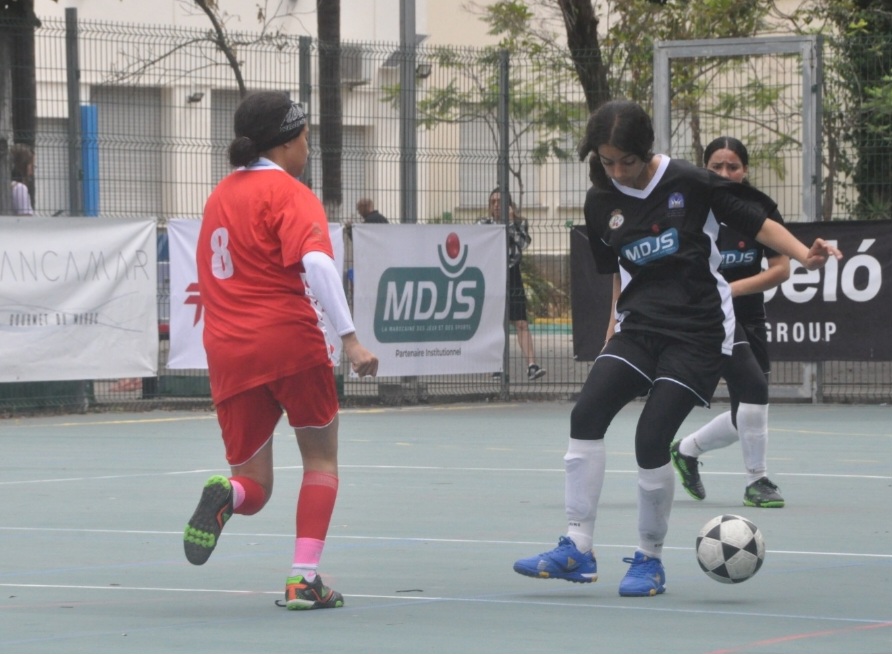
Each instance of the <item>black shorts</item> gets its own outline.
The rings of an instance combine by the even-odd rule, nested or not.
[[[723,366],[728,357],[721,353],[721,343],[696,344],[680,340],[664,335],[641,331],[629,330],[614,335],[608,342],[599,357],[609,356],[623,361],[638,371],[653,384],[659,380],[667,380],[678,384],[690,390],[702,405],[708,407],[720,379]]]
[[[516,321],[527,321],[526,299],[525,290],[522,279],[520,266],[519,264],[508,268],[508,290],[509,320],[513,322]]]

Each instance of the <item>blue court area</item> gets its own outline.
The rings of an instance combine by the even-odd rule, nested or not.
[[[105,414],[13,419],[0,422],[3,473],[0,479],[0,653],[155,653],[478,653],[575,652],[689,654],[866,654],[892,651],[892,411],[888,406],[773,405],[770,414],[769,472],[788,502],[784,509],[755,509],[742,506],[744,484],[739,446],[706,454],[702,473],[709,497],[701,503],[689,498],[678,484],[665,556],[667,593],[653,598],[619,598],[617,588],[636,543],[636,469],[631,440],[641,404],[630,405],[615,421],[608,436],[608,469],[595,538],[600,580],[586,585],[522,577],[512,571],[513,560],[552,548],[563,531],[563,462],[571,405],[567,403],[503,404],[348,410],[341,415],[341,490],[321,568],[325,581],[345,595],[345,608],[302,612],[276,608],[291,562],[295,497],[300,480],[299,455],[290,430],[281,422],[275,436],[277,487],[267,508],[255,517],[233,516],[208,564],[194,568],[183,557],[181,534],[207,476],[226,471],[214,415],[204,412]],[[712,581],[698,567],[693,551],[697,532],[708,519],[723,513],[743,514],[761,528],[767,544],[766,562],[755,578],[733,587]],[[693,430],[727,406],[695,410],[685,425]]]

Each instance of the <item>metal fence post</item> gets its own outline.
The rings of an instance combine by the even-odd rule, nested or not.
[[[79,91],[80,75],[80,69],[78,51],[78,39],[77,8],[66,8],[65,13],[66,37],[66,65],[68,116],[67,126],[68,130],[68,160],[69,214],[73,216],[83,215],[83,205],[81,189],[81,154],[80,149],[81,139],[80,132],[81,124]]]
[[[417,223],[417,171],[416,94],[415,62],[416,58],[415,13],[414,0],[403,0],[400,4],[400,26],[402,55],[400,69],[400,149],[401,223]]]
[[[497,174],[501,198],[500,207],[501,211],[500,220],[506,227],[506,253],[507,251],[507,229],[510,205],[509,200],[509,99],[510,90],[509,81],[509,53],[506,49],[499,52],[499,100],[498,107],[499,141],[498,168]],[[501,399],[508,399],[509,392],[510,340],[510,280],[506,275],[506,298],[504,318],[504,324],[505,340],[503,354],[503,373],[501,377],[501,384],[500,395]]]

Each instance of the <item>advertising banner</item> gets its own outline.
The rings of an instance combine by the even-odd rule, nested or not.
[[[892,338],[888,335],[892,321],[892,221],[843,221],[815,223],[791,223],[786,226],[804,243],[810,244],[818,237],[831,241],[844,253],[841,261],[832,260],[820,271],[808,271],[796,262],[791,262],[791,277],[780,286],[765,294],[769,333],[769,355],[773,360],[801,361],[851,360],[856,361],[892,361]]]
[[[501,370],[505,340],[504,325],[507,265],[505,227],[498,225],[355,225],[353,229],[355,266],[354,281],[354,319],[360,341],[380,358],[379,376],[406,376],[495,372]]]
[[[791,262],[791,275],[787,281],[765,294],[769,333],[769,353],[772,360],[805,362],[835,360],[868,361],[892,361],[892,339],[888,335],[892,312],[892,221],[839,221],[815,223],[788,223],[787,228],[805,243],[810,245],[818,236],[836,244],[845,255],[842,261],[831,260],[822,270],[808,271],[796,262]],[[585,226],[576,226],[571,237],[572,302],[574,353],[579,360],[593,360],[603,345],[610,301],[610,275],[597,275],[587,240]]]
[[[167,369],[207,369],[207,362],[202,340],[203,318],[196,268],[195,255],[201,221],[190,219],[169,220],[168,227],[170,254],[170,350]],[[344,258],[343,226],[339,224],[329,223],[329,230],[336,266],[339,271],[344,271]],[[336,335],[328,339],[338,357],[341,345],[340,339]],[[335,334],[324,315],[327,335]]]
[[[29,217],[0,217],[0,382],[79,380],[154,376],[157,371],[158,352],[156,234],[155,220],[111,218],[41,218]]]

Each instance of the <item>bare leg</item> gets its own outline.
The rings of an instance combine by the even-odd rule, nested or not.
[[[311,471],[324,473],[337,476],[338,472],[338,434],[339,418],[337,414],[330,424],[321,428],[304,428],[295,430],[303,462],[304,474]]]
[[[272,438],[270,438],[256,454],[246,462],[242,464],[231,466],[231,472],[233,477],[246,477],[253,480],[262,486],[266,494],[266,498],[270,498],[273,488],[273,469]]]
[[[526,361],[527,366],[534,364],[536,360],[533,341],[531,333],[529,329],[528,321],[524,320],[514,321],[516,333],[517,342]]]

